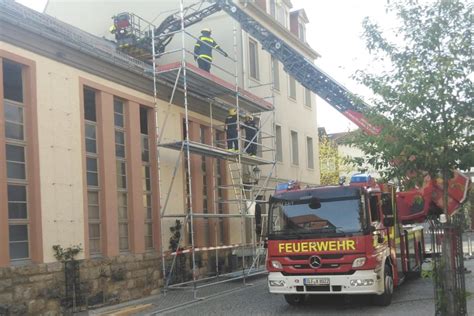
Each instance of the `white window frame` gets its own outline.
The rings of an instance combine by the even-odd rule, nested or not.
[[[130,241],[131,241],[130,226],[131,221],[130,216],[130,197],[128,193],[128,165],[127,161],[126,126],[126,101],[122,99],[118,98],[114,98],[114,123],[115,133],[119,132],[123,134],[124,143],[122,144],[117,143],[117,138],[115,138],[115,144],[114,149],[118,146],[123,146],[124,150],[124,157],[120,157],[116,156],[116,164],[125,164],[125,182],[124,187],[120,187],[117,180],[117,207],[119,243],[119,251],[127,253],[131,250],[131,246]],[[116,125],[115,118],[116,114],[123,116],[123,126]],[[122,105],[122,113],[115,112],[115,102],[120,102]],[[124,195],[126,200],[126,205],[119,205],[119,195]],[[127,229],[127,236],[122,236],[120,227],[126,225]],[[127,240],[127,247],[121,247],[120,240],[126,238]],[[121,217],[119,209],[124,208],[126,213],[126,217]],[[119,176],[117,173],[117,178]]]
[[[259,61],[258,46],[258,42],[252,38],[249,37],[248,46],[249,70],[248,74],[251,79],[259,81],[260,80]],[[252,58],[254,58],[255,71],[254,72],[256,73],[253,73],[252,68]],[[255,51],[252,53],[251,47],[251,43],[255,48]]]
[[[146,251],[151,251],[155,249],[153,219],[154,221],[153,206],[153,190],[151,160],[152,159],[150,149],[150,127],[148,123],[149,121],[150,109],[140,104],[139,110],[140,116],[141,161],[142,165],[142,192],[144,219],[144,245]],[[146,133],[143,133],[141,123],[142,110],[145,111],[147,126]],[[148,170],[148,176],[146,175]]]
[[[307,108],[311,109],[312,107],[312,91],[309,89],[305,87],[303,87],[304,89],[304,104]]]
[[[291,160],[291,164],[295,166],[299,166],[299,147],[298,132],[294,130],[290,130],[290,146]],[[296,137],[296,143],[293,136],[294,134]]]
[[[271,79],[273,83],[273,89],[276,91],[280,91],[281,87],[279,63],[278,59],[272,56],[271,55],[270,61]]]
[[[302,19],[298,19],[298,37],[302,42],[306,43],[306,27],[305,23],[300,20]]]
[[[314,162],[314,138],[307,135],[306,140],[307,159],[307,168],[313,170],[314,170],[315,163]],[[310,140],[311,146],[309,143]]]
[[[26,111],[25,84],[25,78],[24,65],[9,60],[8,62],[16,65],[21,68],[22,91],[22,101],[7,99],[4,95],[3,98],[4,104],[12,107],[21,108],[21,122],[9,121],[4,115],[5,142],[0,145],[4,146],[5,154],[7,154],[7,145],[23,147],[24,159],[25,174],[24,178],[8,178],[8,162],[17,164],[22,162],[16,161],[10,161],[6,160],[1,168],[5,168],[5,173],[7,177],[6,187],[8,192],[8,186],[15,186],[24,187],[26,195],[25,201],[21,201],[9,200],[7,196],[7,216],[8,230],[7,234],[8,238],[8,248],[11,244],[20,243],[27,243],[28,256],[14,259],[10,256],[10,261],[13,263],[17,263],[30,262],[32,254],[30,213],[32,212],[31,207],[29,189],[29,177],[27,168],[28,162],[28,136],[26,130],[26,124],[28,124],[28,119]],[[26,204],[26,218],[10,218],[9,213],[9,203],[18,203],[20,202]],[[12,241],[9,228],[13,226],[26,226],[26,240],[18,240]],[[12,138],[7,137],[6,132],[7,123],[20,125],[22,129],[22,139]],[[5,68],[3,68],[4,73],[0,73],[0,75],[5,76]],[[2,60],[0,62],[5,63],[6,59]],[[5,115],[5,105],[3,111]],[[11,249],[8,250],[11,254]]]
[[[84,141],[86,145],[88,140],[95,140],[95,153],[87,151],[87,145],[85,148],[86,163],[88,158],[91,159],[95,159],[97,164],[97,186],[87,184],[87,201],[88,213],[89,211],[89,206],[97,206],[99,214],[98,218],[94,219],[88,218],[88,223],[89,227],[92,225],[99,225],[99,236],[92,239],[99,240],[99,246],[98,250],[92,249],[89,246],[89,256],[100,256],[102,253],[102,241],[103,235],[101,207],[100,166],[100,157],[98,139],[97,104],[94,104],[95,110],[95,121],[89,120],[84,116]],[[89,192],[98,194],[98,204],[91,204],[88,197]],[[87,131],[88,127],[93,127],[95,131],[95,138],[87,138]],[[82,93],[83,93],[87,90],[94,92],[94,96],[96,97],[97,91],[88,87],[84,87]],[[87,180],[87,175],[89,172],[86,166],[86,182]],[[89,236],[86,237],[91,241],[90,232],[90,228],[89,231]],[[85,97],[84,99],[84,109],[85,107]],[[84,113],[85,115],[85,108]]]
[[[283,149],[282,126],[280,125],[276,125],[275,128],[275,160],[278,162],[283,162]],[[279,130],[279,134],[278,132]]]
[[[298,100],[297,99],[297,86],[296,79],[292,76],[288,74],[287,76],[288,78],[288,98],[294,101]],[[292,90],[291,88],[292,86],[292,82],[294,82],[294,95],[291,94]]]

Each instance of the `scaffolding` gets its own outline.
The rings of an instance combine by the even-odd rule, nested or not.
[[[195,299],[199,288],[242,278],[244,284],[249,276],[265,272],[265,251],[261,237],[266,224],[266,213],[261,211],[265,204],[267,191],[271,190],[269,183],[276,166],[274,130],[275,116],[273,102],[273,83],[263,84],[270,87],[271,96],[260,98],[239,86],[239,73],[237,27],[234,21],[233,34],[233,67],[231,71],[214,63],[211,67],[225,76],[235,78],[232,83],[196,67],[188,60],[194,57],[194,53],[186,48],[185,42],[194,42],[198,39],[187,31],[184,22],[188,10],[200,10],[202,3],[185,8],[183,0],[179,0],[181,28],[172,35],[180,36],[180,47],[166,51],[157,48],[171,33],[154,33],[160,30],[153,25],[134,15],[133,23],[141,28],[134,33],[150,36],[152,53],[148,55],[141,49],[136,49],[131,46],[123,47],[129,54],[152,64],[153,71],[155,110],[160,197],[161,250],[164,291],[172,289],[192,289]],[[177,94],[184,109],[182,122],[183,133],[181,139],[168,140],[166,134],[172,104],[176,104]],[[195,181],[192,175],[205,169],[212,165],[210,185],[212,194],[199,202],[195,197]],[[235,109],[237,113],[237,139],[239,151],[230,151],[225,144],[231,139],[224,137],[226,128],[224,120],[229,109]],[[184,210],[169,210],[176,178],[184,173],[185,191]],[[206,126],[210,132],[210,137],[201,134],[198,138],[191,131],[192,113],[199,113],[209,117]],[[169,181],[165,186],[162,174],[162,156],[167,150],[177,153]],[[156,85],[165,82],[171,91],[165,116],[160,118],[159,98],[164,99]],[[242,129],[252,128],[242,118],[250,115],[259,123],[252,140],[243,135]],[[167,252],[165,223],[170,223],[169,219],[174,219],[175,226],[170,228],[174,234],[169,239],[175,238]],[[162,63],[164,56],[178,56],[178,60],[167,64]],[[239,242],[230,242],[233,232],[237,228],[240,234]],[[251,145],[258,147],[258,155],[249,155]],[[201,272],[202,261],[207,261],[207,272]],[[259,231],[255,230],[255,213],[256,209]],[[187,274],[186,261],[190,262],[191,272]],[[205,237],[199,243],[195,238],[201,234]],[[266,174],[262,177],[259,165]],[[201,165],[195,163],[196,159],[201,159]],[[210,199],[213,206],[205,205]],[[208,169],[203,172],[208,177]]]
[[[164,32],[164,36],[181,35],[181,48],[169,51],[155,51],[155,41],[163,42],[153,25],[137,17],[132,26],[140,31],[136,36],[151,36],[152,59],[143,49],[137,50],[130,49],[133,45],[118,52],[114,44],[75,28],[46,15],[28,9],[20,5],[0,0],[0,18],[53,41],[58,41],[71,48],[137,74],[153,80],[153,93],[155,101],[155,116],[159,173],[162,172],[160,161],[162,152],[173,151],[178,153],[168,186],[163,185],[163,178],[160,173],[160,209],[162,266],[165,290],[175,288],[192,289],[196,298],[198,288],[241,278],[244,283],[248,276],[264,272],[263,267],[265,255],[261,240],[254,228],[255,210],[266,202],[265,194],[270,190],[268,183],[275,169],[275,156],[273,88],[269,97],[261,98],[239,87],[237,48],[237,27],[234,21],[233,36],[233,72],[213,63],[213,68],[234,78],[234,82],[228,82],[215,75],[203,71],[186,60],[194,54],[185,48],[186,39],[193,41],[197,39],[185,29],[183,19],[185,12],[202,10],[203,2],[187,8],[180,2],[181,29],[173,34]],[[193,202],[192,158],[198,155],[220,162],[227,170],[227,178],[220,184],[213,180],[213,213],[203,213]],[[255,139],[246,140],[239,127],[238,132],[239,152],[229,152],[226,148],[224,138],[217,137],[217,132],[223,134],[225,113],[231,108],[235,108],[238,114],[237,126],[244,126],[239,117],[251,113],[260,123]],[[211,220],[214,227],[223,222],[225,230],[235,226],[240,230],[240,241],[222,244],[216,242],[219,229],[213,228],[215,245],[196,246],[194,221],[203,219]],[[185,120],[184,137],[167,142],[164,137],[169,110],[176,101],[177,95],[182,96]],[[190,230],[189,247],[185,247],[182,232],[174,251],[166,251],[163,221],[170,218],[180,219]],[[185,167],[187,194],[185,212],[171,212],[168,205],[171,198],[171,189],[183,163]],[[210,142],[203,142],[190,138],[189,127],[189,112],[198,113],[208,116],[212,136]],[[215,252],[214,275],[203,277],[198,275],[197,254]],[[192,268],[190,279],[173,280],[177,263],[185,256],[190,256]],[[159,116],[158,99],[164,99],[169,92],[168,110],[162,120]],[[221,251],[229,251],[231,259],[225,260],[234,268],[224,270],[218,256]],[[252,156],[245,154],[245,148],[250,144],[257,144],[261,155]],[[165,55],[179,54],[178,62],[166,64],[160,62]],[[265,175],[255,178],[260,165]],[[265,228],[265,214],[262,214],[261,229]],[[147,41],[141,41],[142,47],[147,47]],[[223,192],[223,198],[218,197],[219,191]],[[273,87],[273,83],[265,83],[269,87]],[[238,221],[234,226],[229,221]],[[217,212],[221,207],[225,212]]]

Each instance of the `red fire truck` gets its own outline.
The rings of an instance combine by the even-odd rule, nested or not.
[[[359,174],[352,177],[350,186],[325,186],[285,191],[279,190],[270,200],[268,219],[267,268],[269,272],[268,281],[270,292],[284,295],[287,302],[292,305],[302,304],[309,295],[334,294],[373,294],[374,304],[385,306],[391,303],[393,289],[398,287],[409,274],[420,274],[424,253],[423,227],[416,225],[403,223],[419,221],[426,217],[433,195],[433,185],[430,181],[425,188],[396,194],[393,186],[378,184],[367,175]]]
[[[393,289],[399,286],[408,274],[419,272],[424,252],[423,234],[420,226],[406,224],[423,221],[432,209],[443,209],[443,180],[426,177],[424,185],[409,191],[396,193],[393,187],[376,183],[366,175],[356,175],[349,186],[331,186],[301,189],[298,181],[279,186],[270,201],[269,214],[267,266],[269,273],[269,292],[284,294],[289,304],[303,303],[308,294],[374,294],[375,303],[382,305],[390,304]],[[162,53],[175,34],[184,27],[188,27],[222,10],[237,21],[243,30],[259,41],[264,49],[283,64],[285,71],[305,87],[321,97],[341,113],[370,135],[379,134],[382,128],[370,124],[363,114],[363,110],[367,105],[356,100],[348,90],[318,68],[308,59],[252,17],[256,13],[245,5],[244,9],[231,0],[214,0],[211,5],[195,10],[183,17],[177,13],[170,15],[157,28],[150,24],[131,13],[122,13],[115,16],[111,32],[115,34],[118,48],[150,64],[155,53]],[[456,211],[466,198],[469,179],[455,170],[448,184],[449,197],[447,203],[448,216]]]

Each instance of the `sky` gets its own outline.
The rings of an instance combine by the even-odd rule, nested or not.
[[[306,33],[307,41],[321,56],[314,62],[318,67],[352,92],[361,96],[367,101],[371,93],[369,89],[360,85],[350,77],[358,70],[366,69],[372,60],[365,46],[365,42],[361,36],[363,32],[362,21],[367,16],[389,28],[388,22],[394,19],[388,19],[385,9],[386,0],[361,0],[357,1],[351,0],[292,0],[293,9],[304,8],[309,20]],[[354,124],[320,98],[317,98],[318,113],[318,127],[325,127],[328,133],[343,132],[357,128]]]
[[[351,91],[367,99],[371,94],[367,88],[357,84],[351,77],[358,69],[363,69],[370,64],[371,58],[361,37],[362,31],[362,19],[367,16],[383,24],[391,20],[387,18],[385,7],[387,0],[292,0],[293,9],[304,8],[309,20],[307,27],[307,41],[322,57],[315,61],[316,65]],[[346,132],[357,127],[321,99],[317,98],[317,107],[318,127],[325,127],[328,133]],[[18,0],[16,1],[41,12],[48,0]]]

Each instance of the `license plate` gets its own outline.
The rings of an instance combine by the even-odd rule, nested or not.
[[[330,283],[330,282],[329,278],[304,278],[304,284],[307,285],[320,286],[329,285]]]

